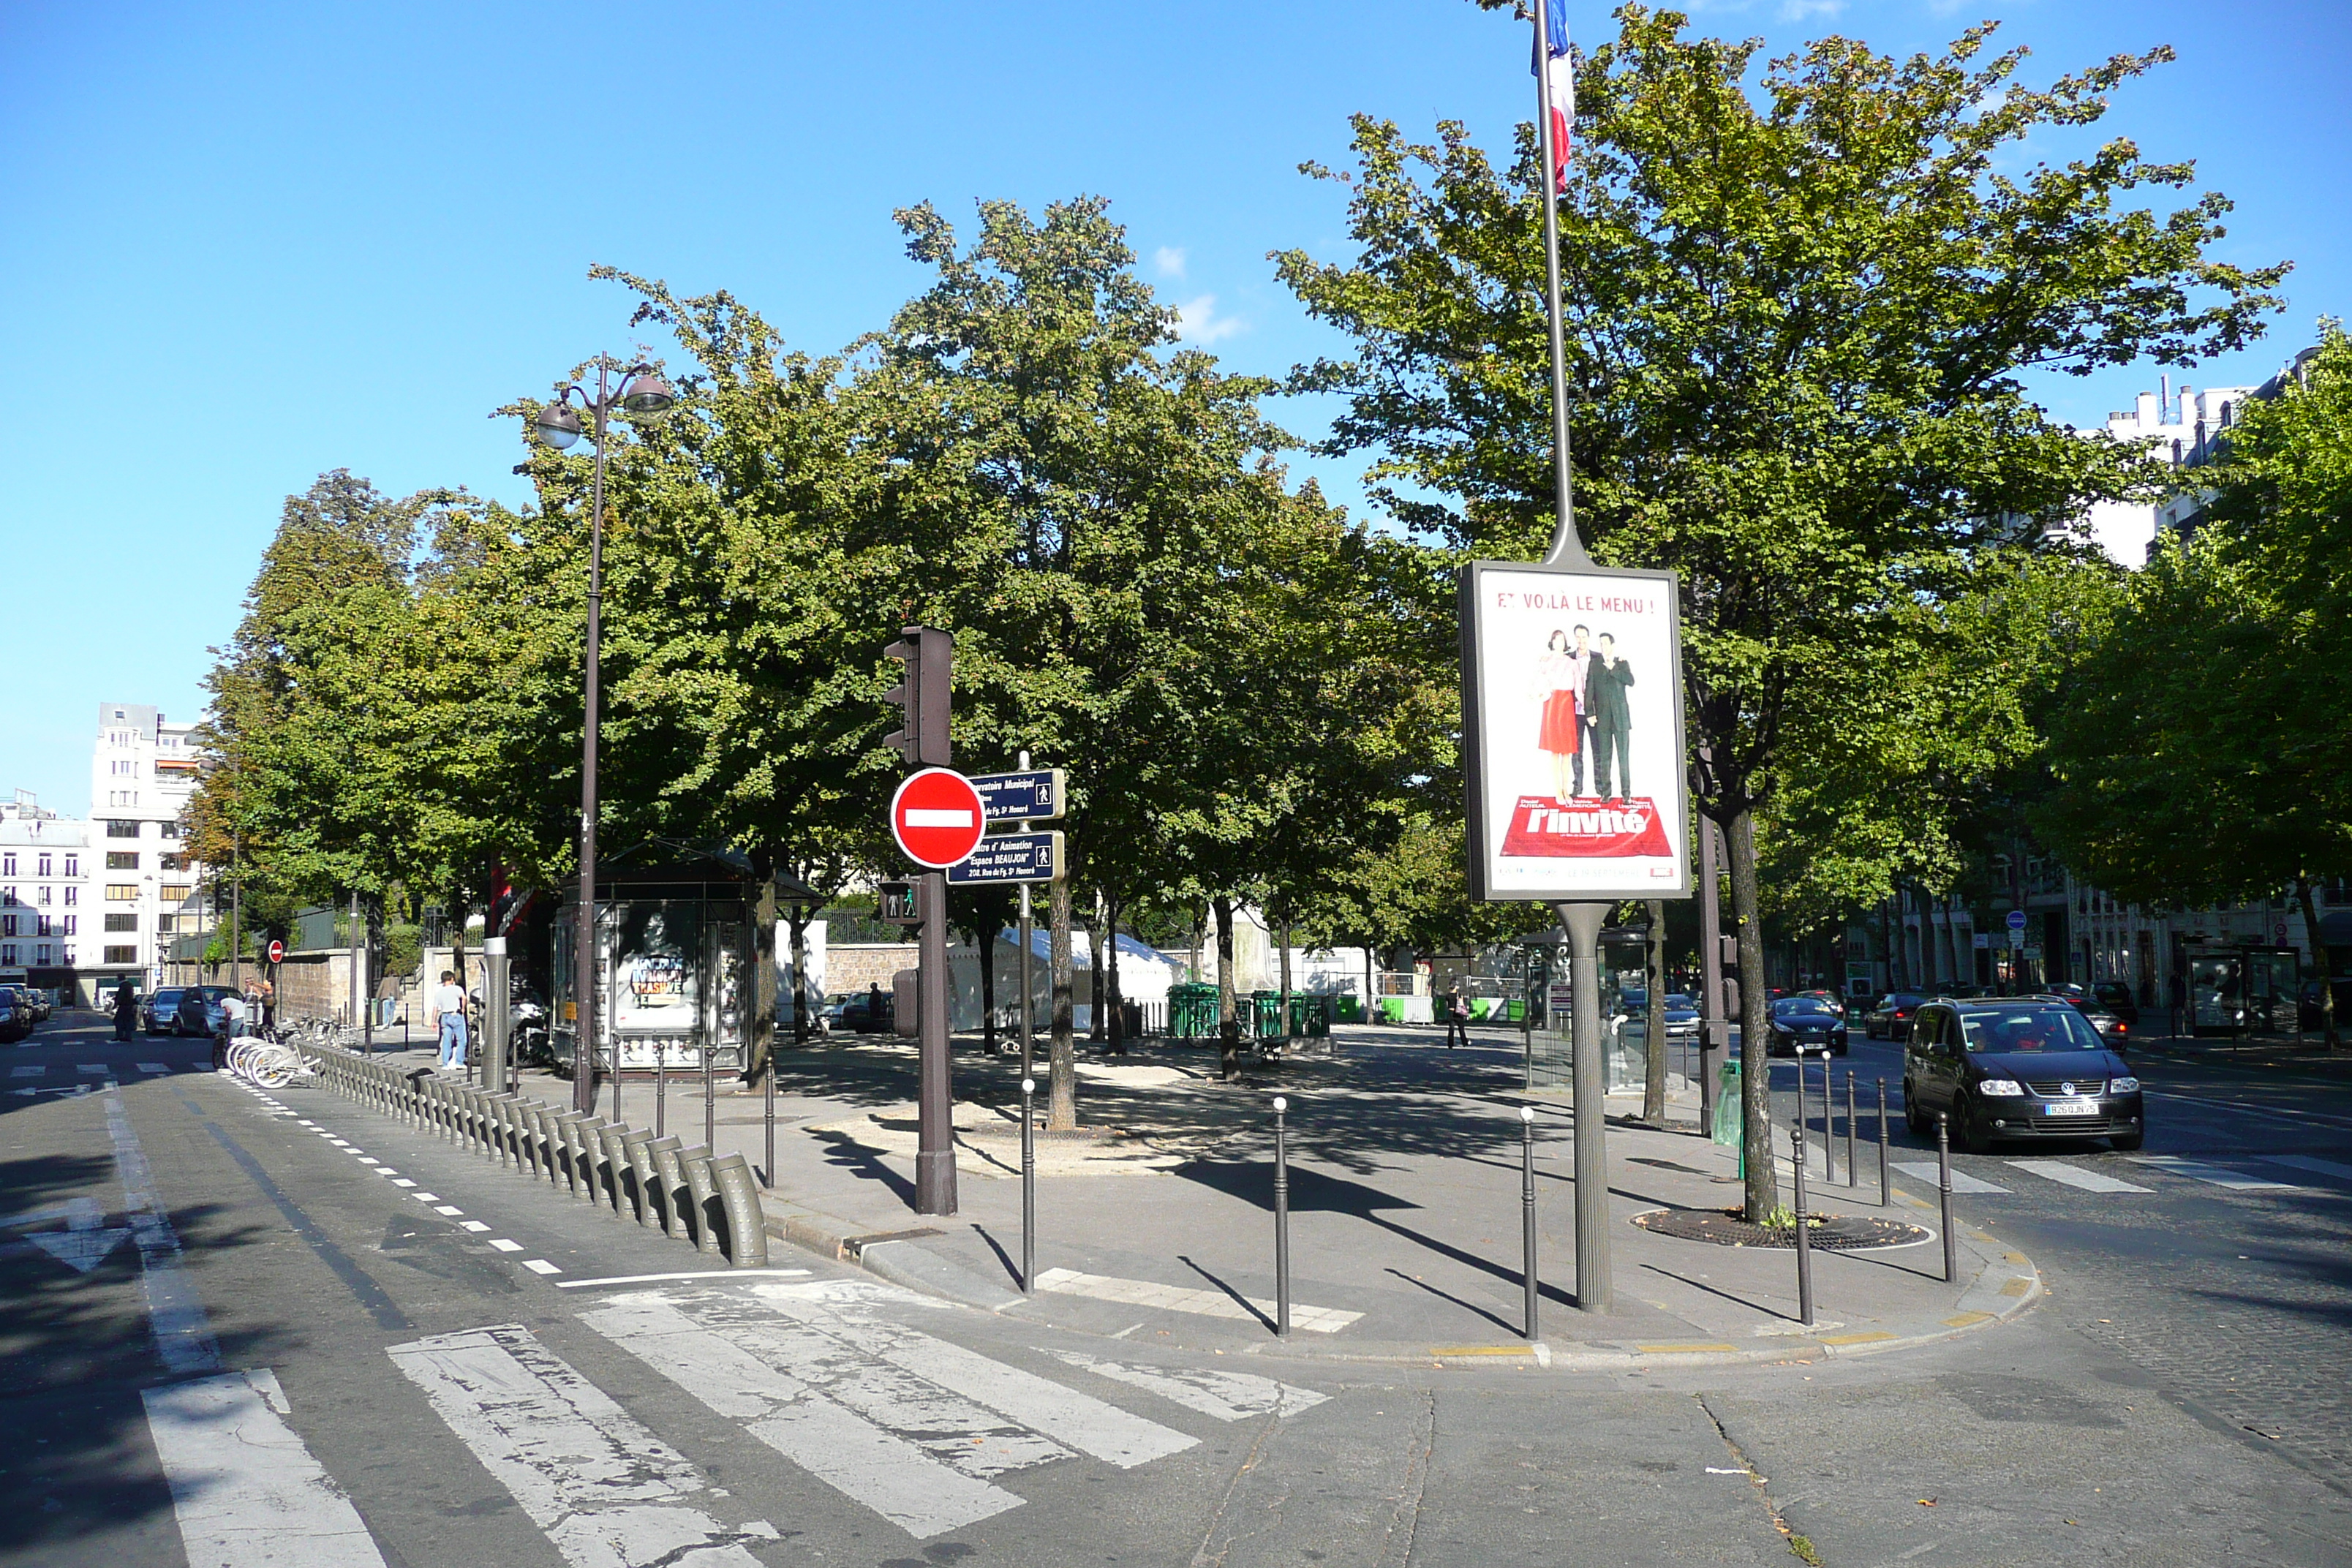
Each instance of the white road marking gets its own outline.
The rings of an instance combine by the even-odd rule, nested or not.
[[[2264,1163],[2326,1175],[2352,1179],[2352,1164],[2308,1156],[2289,1155],[2261,1157]]]
[[[2140,1155],[2129,1157],[2137,1163],[2174,1174],[2231,1190],[2258,1191],[2297,1190],[2296,1184],[2263,1178],[2203,1163],[2168,1155]]]
[[[107,1065],[102,1063],[78,1063],[77,1072],[97,1075],[104,1075],[110,1070]]]
[[[1295,1415],[1327,1401],[1328,1395],[1256,1375],[1208,1369],[1166,1369],[1105,1361],[1078,1352],[1058,1351],[1052,1353],[1064,1362],[1154,1394],[1213,1418],[1229,1422],[1270,1412],[1282,1416]]]
[[[103,1091],[114,1160],[125,1193],[124,1215],[141,1257],[142,1289],[156,1351],[167,1368],[176,1373],[214,1373],[219,1370],[218,1351],[203,1306],[183,1270],[179,1240],[162,1203],[153,1191],[148,1163],[125,1111],[118,1088],[110,1083]]]
[[[404,1188],[414,1188],[418,1184],[415,1181],[404,1178],[395,1178],[393,1184]],[[377,1174],[389,1176],[394,1173],[388,1170],[380,1170]]]
[[[272,1371],[263,1368],[142,1391],[149,1431],[173,1494],[175,1515],[190,1568],[241,1568],[271,1562],[298,1562],[307,1568],[383,1568],[383,1560],[359,1513],[282,1418],[290,1409]]]
[[[614,1341],[721,1415],[745,1422],[745,1430],[811,1474],[920,1540],[1020,1507],[1024,1500],[945,1461],[937,1446],[987,1433],[1003,1424],[952,1399],[926,1411],[918,1390],[866,1388],[865,1403],[898,1405],[900,1429],[895,1432],[845,1406],[859,1382],[885,1370],[845,1356],[814,1334],[779,1330],[773,1315],[762,1314],[747,1337],[704,1328],[656,1293],[618,1299],[582,1316],[583,1321]],[[814,1388],[800,1363],[814,1342],[833,1353],[827,1389]],[[1047,1443],[1044,1454],[1013,1457],[1003,1468],[1064,1456],[1067,1451]],[[1003,1436],[1008,1443],[1031,1438],[1016,1427]]]
[[[486,1232],[492,1227],[482,1222],[472,1220],[463,1221],[462,1228],[478,1234]]]
[[[663,1442],[520,1325],[506,1325],[428,1338],[388,1349],[394,1364],[422,1390],[444,1421],[510,1493],[574,1568],[635,1568],[660,1563],[703,1568],[761,1568],[742,1542],[779,1539],[773,1525],[754,1520],[731,1531],[697,1503],[719,1496],[698,1468]]]
[[[16,1066],[11,1069],[11,1076],[16,1078],[25,1078],[45,1076],[47,1071],[46,1065],[29,1064]]]
[[[24,1239],[80,1273],[89,1273],[131,1233],[125,1227],[102,1227],[102,1215],[96,1201],[86,1196],[70,1198],[62,1205],[0,1218],[0,1227],[17,1228],[65,1220],[68,1227],[64,1232],[38,1232],[26,1236]]]
[[[1038,1289],[1225,1319],[1254,1321],[1261,1314],[1267,1322],[1275,1319],[1278,1305],[1273,1300],[1246,1298],[1240,1301],[1223,1292],[1083,1273],[1065,1268],[1052,1268],[1038,1275]],[[1310,1331],[1333,1333],[1361,1318],[1362,1313],[1291,1303],[1291,1327]]]
[[[1127,1468],[1193,1447],[1196,1439],[1076,1391],[894,1322],[855,1310],[838,1310],[820,1303],[842,1299],[824,1284],[754,1286],[751,1292],[783,1314],[875,1358],[882,1360],[1001,1413],[1066,1446]]]
[[[522,1266],[537,1274],[543,1275],[553,1275],[562,1272],[561,1268],[542,1259],[524,1259]]]
[[[416,1191],[408,1194],[414,1200],[430,1205],[439,1203],[439,1194],[420,1191]]]
[[[719,1279],[735,1279],[783,1277],[806,1278],[812,1271],[806,1268],[772,1268],[737,1270],[711,1270],[652,1274],[565,1281],[558,1287],[566,1289],[593,1287]]]
[[[2005,1162],[2009,1166],[2081,1190],[2097,1193],[2148,1194],[2151,1189],[2111,1177],[2054,1159],[2018,1159]]]
[[[461,1208],[452,1205],[442,1205],[436,1206],[436,1212],[440,1215],[453,1217],[462,1215],[464,1212]]]
[[[1954,1193],[2006,1194],[2011,1190],[1981,1180],[1956,1168],[1951,1172],[1951,1186]],[[1934,1162],[1895,1162],[1893,1167],[1934,1187],[1937,1181],[1937,1167]]]
[[[154,1062],[141,1062],[134,1065],[139,1071],[152,1073],[168,1073],[173,1070],[167,1064]]]
[[[522,1248],[520,1245],[509,1239],[499,1238],[490,1240],[489,1245],[495,1249],[508,1253],[520,1252]]]

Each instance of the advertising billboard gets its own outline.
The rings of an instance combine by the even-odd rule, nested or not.
[[[1676,583],[1672,572],[1547,566],[1525,563],[1473,562],[1461,575],[1465,754],[1471,896],[1487,900],[1603,900],[1684,897],[1692,890]]]

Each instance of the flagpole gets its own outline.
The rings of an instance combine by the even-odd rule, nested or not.
[[[1560,277],[1556,171],[1559,165],[1555,153],[1550,72],[1551,45],[1548,26],[1552,0],[1536,0],[1530,8],[1534,15],[1538,104],[1538,127],[1543,206],[1547,313],[1549,342],[1555,454],[1556,527],[1544,565],[1591,566],[1575,523]]]

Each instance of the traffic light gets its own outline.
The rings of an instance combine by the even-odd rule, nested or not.
[[[885,657],[906,664],[906,673],[899,684],[885,694],[885,700],[904,709],[903,727],[885,738],[885,743],[898,750],[909,763],[919,766],[946,766],[950,763],[950,721],[952,655],[952,635],[938,628],[912,626],[904,628],[902,640],[887,646]]]

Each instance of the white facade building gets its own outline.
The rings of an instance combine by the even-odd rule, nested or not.
[[[2110,412],[2104,432],[2119,441],[2146,447],[2178,469],[2202,463],[2210,453],[2213,440],[2229,426],[2257,388],[2239,386],[2198,389],[2183,384],[2175,394],[2168,376],[2160,378],[2158,391],[2139,393],[2133,409]],[[2147,563],[2160,528],[2178,527],[2180,519],[2202,508],[2202,492],[2190,489],[2175,493],[2157,507],[2138,502],[2098,502],[2090,508],[2086,521],[2092,542],[2118,564],[2136,568]]]
[[[159,985],[180,908],[201,879],[184,851],[182,818],[199,781],[200,758],[192,738],[194,724],[168,722],[153,706],[109,701],[100,705],[91,777],[92,812],[85,868],[89,880],[76,954],[85,996],[109,992],[123,978],[133,979],[143,993]]]
[[[84,922],[88,918],[89,824],[43,809],[30,792],[18,791],[12,801],[0,803],[0,979],[61,991],[73,986],[78,955],[85,948]]]

